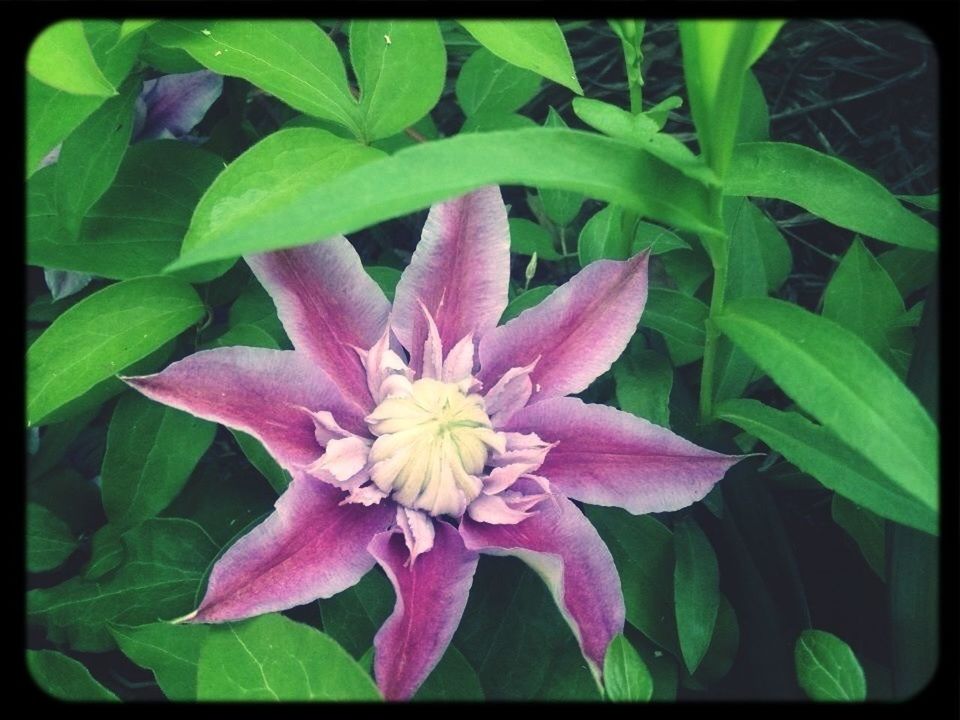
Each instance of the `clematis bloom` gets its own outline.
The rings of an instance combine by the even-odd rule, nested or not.
[[[614,362],[635,332],[647,296],[647,255],[592,263],[535,307],[498,327],[508,296],[510,246],[506,211],[498,187],[488,187],[431,208],[417,249],[398,284],[393,308],[343,236],[312,245],[245,258],[273,299],[294,351],[234,347],[198,352],[155,374],[125,380],[149,398],[256,436],[294,479],[266,520],[236,542],[213,567],[203,600],[187,621],[208,623],[237,620],[329,597],[357,583],[378,562],[396,591],[396,606],[375,637],[374,677],[386,699],[409,699],[443,655],[462,616],[480,553],[517,556],[543,576],[594,674],[599,679],[606,647],[624,625],[624,602],[614,561],[598,534],[571,499],[643,513],[677,510],[702,498],[738,458],[703,449],[664,429],[625,412],[573,398]]]

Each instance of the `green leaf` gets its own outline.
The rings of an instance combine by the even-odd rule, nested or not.
[[[34,39],[27,56],[27,70],[34,77],[52,87],[72,94],[108,97],[115,95],[117,91],[104,75],[94,58],[81,21],[77,20],[64,20],[47,27]]]
[[[694,520],[687,517],[675,525],[673,535],[676,560],[674,575],[675,609],[680,645],[685,665],[691,673],[696,670],[706,653],[713,634],[719,607],[719,570],[715,553],[708,539]]]
[[[64,654],[51,650],[26,650],[27,667],[31,677],[38,687],[53,698],[74,702],[118,701],[119,698],[93,678],[85,666]]]
[[[659,255],[681,249],[690,249],[690,245],[673,232],[658,225],[639,220],[636,225],[634,235],[630,249],[630,255],[649,249],[651,255]]]
[[[877,260],[887,273],[897,287],[902,297],[906,298],[932,282],[936,273],[938,258],[938,254],[901,247],[897,247],[878,255]]]
[[[895,699],[904,700],[920,692],[930,684],[936,673],[943,654],[940,649],[944,630],[940,586],[941,580],[940,539],[905,527],[893,526],[890,533],[889,611],[893,668],[893,694]]]
[[[87,297],[58,317],[29,348],[27,354],[27,423],[34,424],[69,401],[80,396],[99,382],[115,375],[132,363],[144,357],[197,321],[202,316],[203,306],[195,292],[189,285],[172,278],[146,277],[113,284]]]
[[[618,634],[611,642],[607,649],[603,666],[603,673],[606,695],[609,700],[623,702],[644,702],[651,699],[653,692],[653,679],[648,668],[638,653],[622,634]]]
[[[141,32],[158,21],[154,20],[140,19],[132,19],[130,20],[124,20],[121,25],[119,36],[119,40],[123,40],[133,35]]]
[[[609,205],[596,213],[586,222],[581,230],[578,240],[578,258],[580,265],[584,267],[594,261],[605,258],[610,259],[626,259],[630,254],[630,245],[629,238],[625,238],[622,229],[623,209],[615,205]]]
[[[621,409],[664,427],[669,427],[669,398],[673,383],[673,369],[668,360],[655,351],[645,349],[639,351],[626,353],[614,363],[613,368],[616,390],[616,399]]]
[[[228,322],[231,327],[243,325],[252,325],[264,331],[280,346],[286,347],[290,346],[283,327],[278,318],[277,311],[272,299],[260,283],[254,280],[250,282],[230,308]]]
[[[395,268],[382,266],[365,266],[365,270],[381,288],[388,300],[392,303],[394,299],[396,288],[401,276],[401,272]]]
[[[394,592],[388,579],[378,568],[369,572],[355,585],[331,598],[320,600],[321,614],[325,631],[352,655],[358,658],[372,645],[375,634],[393,610],[394,602]]]
[[[29,476],[31,480],[38,477],[58,464],[68,449],[80,433],[94,418],[97,412],[90,410],[61,423],[45,427],[42,431],[40,437],[40,446],[36,454],[29,458]]]
[[[146,398],[138,394],[129,394],[117,404],[110,421],[101,476],[101,485],[104,509],[111,522],[120,528],[133,527],[163,510],[182,489],[197,463],[212,443],[216,432],[216,425]]]
[[[354,20],[350,22],[349,47],[351,62],[360,87],[360,107],[364,136],[368,141],[388,137],[417,122],[435,106],[442,92],[446,73],[446,53],[437,23],[432,20]]]
[[[722,331],[752,358],[789,395],[845,443],[857,449],[896,484],[935,511],[938,506],[938,433],[933,421],[915,397],[884,362],[857,337],[838,325],[787,302],[765,298],[744,298],[731,302],[715,320]]]
[[[460,651],[453,645],[449,645],[442,658],[412,699],[416,701],[467,701],[484,700],[484,695],[476,672]]]
[[[518,184],[569,190],[623,205],[651,219],[699,232],[713,233],[719,225],[718,210],[705,187],[629,144],[573,130],[534,128],[522,130],[467,134],[414,146],[353,169],[326,182],[337,170],[371,159],[374,151],[314,129],[280,130],[252,148],[220,176],[199,204],[177,268],[246,253],[306,244],[341,232],[349,233],[490,184]]]
[[[742,210],[751,218],[757,239],[766,277],[768,292],[774,292],[780,288],[791,272],[793,263],[792,254],[789,246],[774,221],[769,218],[764,212],[751,202],[744,205]]]
[[[120,538],[120,534],[115,526],[106,524],[96,531],[91,539],[91,554],[90,559],[82,574],[83,579],[96,580],[115,570],[122,562],[124,554],[124,548]]]
[[[798,144],[773,142],[755,142],[738,145],[725,181],[724,190],[726,194],[780,199],[793,203],[837,226],[894,244],[917,249],[931,251],[937,248],[937,228],[907,209],[880,183],[843,161]]]
[[[672,253],[664,254],[661,259],[667,274],[679,290],[685,294],[691,296],[695,295],[706,279],[713,276],[713,268],[710,260],[701,243],[694,243],[690,248],[690,252]]]
[[[705,338],[704,324],[709,312],[707,306],[699,300],[680,292],[663,288],[649,288],[647,302],[639,324],[660,332],[664,337],[673,364],[678,367],[695,361],[702,357]]]
[[[710,644],[694,676],[694,680],[705,686],[709,686],[725,676],[730,670],[734,663],[739,648],[740,640],[739,624],[734,609],[727,597],[721,592],[716,623]]]
[[[484,110],[467,117],[459,132],[461,133],[488,132],[506,130],[522,129],[539,127],[536,122],[526,116],[515,113],[502,113],[493,111],[488,112]]]
[[[499,324],[503,324],[516,317],[524,311],[537,305],[547,298],[557,287],[553,285],[543,285],[525,291],[509,302],[502,315]]]
[[[159,686],[168,700],[188,701],[197,699],[197,674],[199,658],[210,629],[209,625],[188,624],[152,623],[136,627],[117,625],[110,626],[109,630],[123,654],[138,665],[153,671]]]
[[[768,106],[762,89],[754,73],[748,69],[744,77],[740,114],[735,135],[734,145],[747,142],[766,141],[770,138],[770,120]]]
[[[467,117],[483,112],[500,114],[513,113],[535,97],[540,88],[541,82],[539,75],[509,63],[495,55],[485,48],[480,48],[470,56],[461,68],[455,84],[455,91],[458,103]]]
[[[829,701],[862,701],[866,699],[866,683],[862,667],[848,644],[831,633],[818,630],[805,630],[800,634],[795,646],[795,660],[798,684],[812,700]]]
[[[890,481],[868,459],[845,444],[826,428],[816,425],[799,414],[776,410],[754,400],[729,400],[716,407],[716,417],[734,424],[757,437],[800,469],[816,478],[826,487],[881,516],[933,534],[937,533],[937,513]]]
[[[550,220],[562,227],[570,225],[576,218],[582,206],[584,199],[582,195],[565,191],[544,188],[540,190],[539,194],[545,213]],[[544,124],[545,128],[568,128],[567,124],[551,106]]]
[[[54,587],[29,591],[27,595],[27,615],[30,622],[45,625],[48,639],[56,643],[67,643],[75,650],[101,652],[112,648],[114,643],[107,629],[107,624],[136,625],[177,618],[192,610],[200,581],[218,548],[200,526],[188,520],[169,518],[153,518],[126,533],[122,539],[125,549],[125,558],[120,568],[103,580],[93,581],[74,577]]]
[[[279,465],[256,438],[236,430],[230,430],[242,452],[254,467],[266,478],[270,485],[278,495],[283,493],[291,481],[290,475]]]
[[[320,118],[331,120],[347,128],[358,138],[363,135],[360,109],[350,92],[342,59],[333,41],[311,20],[221,20],[217,21],[162,21],[148,30],[151,39],[164,47],[183,49],[204,66],[221,74],[245,79],[299,111]]]
[[[295,622],[279,614],[268,614],[243,622],[212,626],[200,654],[197,677],[198,700],[237,701],[377,700],[380,696],[370,677],[347,653],[328,636],[307,625]]]
[[[882,518],[836,493],[831,501],[831,516],[835,522],[843,528],[856,543],[871,569],[883,580],[886,573],[885,523]]]
[[[27,261],[33,265],[88,273],[114,279],[128,279],[158,273],[177,256],[194,208],[203,192],[225,166],[219,157],[186,143],[172,140],[159,140],[136,144],[126,153],[113,184],[89,211],[81,226],[78,241],[68,243],[60,233],[52,190],[61,168],[54,166],[43,170],[30,179],[27,189]],[[203,272],[191,271],[186,277],[197,280],[209,280],[211,274],[205,267]],[[214,266],[217,275],[227,267],[220,262]]]
[[[927,195],[898,195],[897,198],[910,203],[922,209],[934,211],[939,211],[940,207],[940,197],[939,192]]]
[[[573,64],[564,36],[554,20],[513,20],[509,21],[495,20],[464,20],[458,21],[477,41],[495,55],[514,65],[534,72],[570,89],[579,95],[584,94],[577,79]]]
[[[531,257],[535,252],[540,260],[559,260],[562,256],[555,250],[553,238],[548,230],[535,222],[521,218],[510,218],[508,222],[510,234],[510,246],[511,252]]]
[[[27,554],[26,558],[28,571],[34,573],[52,570],[60,566],[73,552],[77,546],[77,541],[66,524],[52,512],[41,505],[30,502],[27,506],[27,519],[26,536]]]

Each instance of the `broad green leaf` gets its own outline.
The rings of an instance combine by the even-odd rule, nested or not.
[[[856,543],[871,569],[883,580],[886,574],[886,561],[885,524],[882,518],[838,494],[834,494],[831,504],[831,516],[836,523],[841,526]]]
[[[198,700],[239,701],[377,700],[380,696],[371,679],[346,651],[324,633],[275,613],[242,622],[211,626],[207,640],[200,653],[197,676]]]
[[[52,188],[61,169],[56,165],[37,173],[27,185],[27,261],[33,265],[88,273],[114,279],[128,279],[158,273],[177,256],[194,208],[203,193],[224,166],[219,157],[186,143],[168,139],[135,144],[126,154],[113,184],[89,211],[81,226],[79,240],[66,243],[58,228]],[[191,271],[186,276],[198,280],[210,279],[211,272],[204,268],[203,272]],[[213,266],[218,274],[227,268],[219,263]]]
[[[397,285],[401,276],[401,271],[391,267],[381,266],[367,266],[363,269],[375,280],[389,301],[393,302]]]
[[[631,145],[587,133],[563,129],[533,129],[467,134],[411,147],[353,169],[325,182],[334,172],[370,159],[374,151],[314,129],[292,129],[275,133],[243,155],[219,177],[198,206],[180,258],[171,269],[247,253],[305,244],[339,233],[349,233],[491,184],[518,184],[575,191],[624,206],[657,221],[698,232],[712,233],[719,227],[718,210],[706,187]],[[304,145],[323,148],[322,153],[304,151]],[[293,175],[288,165],[300,171]]]
[[[509,302],[502,315],[499,324],[503,324],[516,317],[524,311],[537,305],[549,296],[557,287],[553,285],[543,285],[525,291]]]
[[[221,74],[243,78],[297,110],[319,118],[331,120],[347,128],[358,138],[363,135],[360,109],[350,92],[343,62],[335,44],[320,27],[310,20],[220,20],[216,21],[163,21],[147,30],[152,40],[165,47],[183,49],[204,66]]]
[[[610,259],[625,259],[630,256],[630,238],[625,237],[622,229],[623,209],[615,205],[609,205],[596,213],[586,222],[581,230],[578,241],[578,258],[580,265],[584,267],[594,261],[605,258]]]
[[[702,243],[693,243],[689,252],[668,253],[663,255],[661,259],[666,272],[679,290],[687,295],[693,296],[708,278],[713,277],[713,269],[710,259],[703,247]]]
[[[636,225],[630,249],[630,255],[649,249],[651,255],[660,255],[675,250],[690,249],[690,245],[673,232],[658,225],[639,220]]]
[[[372,645],[375,634],[393,610],[394,604],[394,592],[388,579],[378,568],[369,572],[354,586],[328,599],[321,600],[320,605],[324,630],[353,656],[358,658]]]
[[[797,681],[808,697],[814,700],[825,701],[865,701],[867,691],[865,677],[861,666],[849,645],[831,633],[819,630],[804,630],[798,638],[795,647],[795,657]]]
[[[413,701],[470,701],[483,700],[484,696],[477,673],[460,651],[453,645],[449,645],[440,661],[413,697]]]
[[[38,477],[58,464],[68,449],[80,433],[94,418],[96,411],[90,410],[61,423],[44,427],[40,435],[40,446],[36,453],[28,459],[28,475],[31,480]]]
[[[56,467],[28,483],[26,502],[41,505],[65,522],[74,538],[91,533],[103,521],[99,490],[91,478],[85,477],[68,463],[62,463]]]
[[[119,625],[111,625],[108,629],[122,652],[136,664],[153,671],[159,686],[168,700],[188,701],[197,699],[197,671],[200,654],[205,643],[211,626],[195,624],[152,623],[135,627]]]
[[[27,354],[27,423],[33,424],[69,401],[78,397],[98,383],[119,373],[132,363],[144,357],[200,319],[204,309],[194,290],[188,285],[172,278],[146,277],[113,284],[89,296],[72,307],[51,324],[29,348]]]
[[[534,98],[540,89],[541,81],[538,75],[509,63],[495,55],[485,48],[480,48],[470,56],[461,68],[455,84],[455,91],[458,103],[466,116],[471,116],[481,112],[505,114],[514,112]]]
[[[252,325],[263,330],[280,346],[289,347],[289,343],[282,325],[279,320],[273,300],[258,281],[253,279],[231,306],[228,317],[228,322],[231,327],[242,325]]]
[[[772,41],[784,21],[774,20],[685,20],[678,23],[683,54],[684,74],[693,118],[703,155],[707,163],[720,177],[724,177],[730,164],[739,120],[744,86],[748,69]]]
[[[638,653],[623,635],[619,633],[611,642],[607,649],[603,666],[604,684],[607,698],[612,701],[623,702],[643,702],[651,699],[653,692],[653,679],[648,668]]]
[[[361,90],[359,104],[365,140],[374,140],[388,137],[417,122],[433,108],[442,93],[446,72],[446,53],[437,23],[432,20],[352,20],[349,31],[350,59]]]
[[[770,139],[769,125],[770,121],[768,106],[762,89],[754,73],[748,69],[744,77],[743,91],[739,118],[735,135],[735,145],[748,142],[766,141]]]
[[[548,230],[535,222],[522,218],[509,218],[510,244],[511,251],[521,255],[532,256],[535,252],[540,260],[558,260],[562,257],[555,248],[553,238]]]
[[[473,115],[468,116],[460,129],[460,133],[489,132],[505,130],[512,130],[539,127],[536,122],[526,116],[516,113],[487,112],[483,110]]]
[[[52,570],[60,566],[73,552],[77,546],[77,541],[66,523],[45,507],[30,501],[27,505],[26,526],[26,558],[27,570],[34,573]]]
[[[570,225],[577,217],[584,201],[583,195],[566,191],[544,188],[538,192],[545,212],[548,218],[559,226],[564,227]],[[545,128],[568,128],[567,124],[557,112],[551,106],[544,124]]]
[[[237,324],[230,327],[225,332],[214,339],[201,345],[200,349],[240,346],[279,349],[279,345],[269,333],[257,325],[243,324]]]
[[[616,399],[621,409],[664,427],[669,427],[669,402],[670,392],[673,385],[673,369],[668,360],[655,351],[646,349],[626,353],[614,363],[613,368],[616,390]]]
[[[573,64],[564,36],[554,20],[515,20],[464,20],[458,21],[477,41],[495,55],[514,65],[534,72],[570,89],[579,95],[584,94],[577,79]]]
[[[291,481],[289,474],[279,465],[256,438],[236,430],[230,430],[242,452],[254,467],[266,478],[270,485],[278,495],[283,493]]]
[[[130,19],[122,22],[118,39],[123,40],[133,35],[141,32],[158,21],[157,20],[139,19]]]
[[[938,508],[938,435],[936,426],[915,397],[884,362],[857,337],[842,327],[787,302],[765,298],[742,298],[729,304],[715,321],[723,332],[742,349],[789,395],[842,441],[860,452],[897,485],[933,510]]]
[[[88,580],[96,580],[115,570],[122,562],[124,555],[124,548],[117,528],[110,524],[106,524],[96,531],[91,539],[91,553],[89,561],[81,576]]]
[[[706,653],[713,634],[719,607],[719,569],[715,553],[708,539],[695,521],[688,517],[675,524],[673,536],[676,562],[674,574],[675,611],[680,645],[685,665],[691,673],[696,670]]]
[[[716,622],[710,644],[704,656],[693,677],[695,681],[708,687],[727,674],[733,666],[739,648],[740,640],[739,624],[734,609],[726,596],[721,592]]]
[[[938,254],[901,247],[896,247],[881,254],[876,258],[896,285],[902,297],[906,298],[918,290],[930,284],[933,280],[936,273]]]
[[[739,145],[731,163],[724,187],[725,194],[779,199],[793,203],[835,225],[887,242],[915,249],[931,251],[937,248],[937,228],[907,209],[880,183],[843,161],[798,144],[774,142],[755,142]]]
[[[95,202],[105,193],[115,178],[132,133],[134,105],[141,83],[131,78],[123,87],[118,95],[109,99],[91,115],[64,141],[57,167],[56,181],[54,185],[54,199],[60,222],[64,225],[71,240],[78,235],[81,222]]]
[[[39,688],[53,698],[74,702],[118,701],[117,696],[95,680],[85,666],[64,654],[51,650],[26,650],[27,667],[31,677]]]
[[[663,288],[649,288],[647,302],[640,320],[640,325],[660,332],[664,337],[673,364],[678,367],[695,361],[702,357],[705,338],[704,324],[709,311],[706,305],[699,300],[680,292]]]
[[[110,521],[119,528],[133,527],[163,510],[182,489],[194,468],[214,440],[216,425],[146,398],[135,392],[121,399],[111,417],[101,475],[101,486],[104,509]]]
[[[47,27],[34,39],[27,56],[27,70],[34,77],[52,87],[72,94],[108,97],[116,94],[115,88],[106,78],[95,60],[81,20],[64,20]]]
[[[177,618],[192,610],[200,580],[218,548],[198,524],[188,520],[169,518],[153,518],[126,533],[122,539],[125,549],[125,557],[121,566],[105,579],[94,581],[74,577],[54,587],[29,591],[27,595],[27,617],[30,622],[45,625],[48,639],[56,643],[66,643],[76,650],[98,652],[111,649],[115,644],[108,631],[107,624],[136,625]]]
[[[754,231],[756,235],[767,282],[767,292],[774,292],[780,288],[791,272],[793,263],[792,254],[789,246],[774,221],[769,218],[763,211],[751,202],[744,205],[743,212],[752,217]]]
[[[937,513],[895,485],[886,477],[865,457],[846,445],[827,429],[811,422],[799,414],[776,410],[756,400],[728,400],[716,408],[716,417],[734,424],[755,436],[782,455],[791,463],[816,478],[826,487],[881,516],[933,534],[937,534]]]

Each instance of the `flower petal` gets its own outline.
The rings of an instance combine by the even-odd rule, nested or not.
[[[342,235],[325,241],[292,249],[246,256],[246,261],[275,302],[280,319],[295,348],[309,356],[341,390],[342,394],[364,410],[372,409],[373,405],[363,364],[357,351],[371,348],[383,335],[390,306],[381,289],[363,269],[358,254]]]
[[[145,81],[138,103],[137,126],[133,141],[167,138],[179,138],[188,133],[201,121],[210,107],[222,94],[223,77],[206,69],[197,72],[167,75]]]
[[[397,337],[411,355],[411,368],[420,373],[423,347],[428,333],[427,324],[420,306],[421,301],[436,322],[443,348],[449,352],[457,342],[470,333],[480,337],[495,326],[507,303],[510,258],[507,216],[499,188],[494,186],[482,188],[459,198],[435,205],[431,208],[418,245],[408,266],[397,285],[391,323]]]
[[[635,331],[646,301],[647,291],[647,253],[641,253],[626,261],[601,260],[590,264],[540,303],[482,337],[479,344],[480,372],[478,376],[484,387],[491,388],[511,369],[528,365],[540,358],[529,375],[534,387],[530,404],[551,397],[562,396],[582,391],[598,376],[607,370],[622,352]]]
[[[461,520],[460,531],[467,548],[483,552],[517,556],[538,572],[547,584],[558,606],[577,638],[583,653],[595,673],[599,675],[606,649],[611,639],[623,630],[625,611],[619,577],[608,549],[593,527],[573,503],[561,495],[554,495],[552,499],[538,504],[535,514],[517,524],[492,524],[477,522],[467,515]]]
[[[379,533],[370,543],[369,550],[384,569],[394,587],[396,598],[394,611],[379,630],[374,641],[375,650],[374,669],[377,683],[385,698],[392,700],[406,699],[412,696],[440,660],[448,646],[463,613],[478,561],[477,554],[466,549],[456,529],[444,521],[436,521],[433,548],[419,556],[415,564],[409,562],[410,557],[402,533]]]
[[[339,490],[298,473],[276,504],[274,513],[231,546],[213,567],[204,598],[196,612],[185,619],[195,622],[220,622],[236,620],[293,607],[321,598],[326,598],[352,586],[373,567],[375,561],[366,548],[372,537],[392,525],[396,510],[390,502],[368,507],[358,504],[339,504],[344,496]]]
[[[326,377],[315,369],[310,361],[296,352],[244,347],[228,347],[199,352],[172,364],[159,373],[145,376],[122,378],[130,385],[151,399],[212,421],[249,433],[264,443],[271,455],[287,470],[298,469],[317,459],[323,449],[315,437],[315,425],[306,409],[324,409],[332,411],[341,423],[365,433],[363,418],[355,415]]]
[[[703,498],[730,467],[741,459],[702,448],[668,430],[628,413],[603,405],[587,404],[576,398],[553,398],[524,408],[512,416],[506,425],[508,430],[535,433],[546,442],[557,443],[547,454],[538,472],[548,478],[554,487],[570,497],[592,504],[621,507],[635,514],[678,510]]]

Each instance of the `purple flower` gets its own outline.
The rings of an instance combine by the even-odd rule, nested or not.
[[[517,555],[545,579],[598,679],[607,645],[624,625],[624,604],[617,570],[603,541],[570,498],[599,505],[622,507],[635,514],[676,510],[702,498],[738,458],[706,450],[636,416],[572,398],[615,362],[634,333],[647,296],[647,255],[590,264],[540,304],[501,326],[496,326],[508,300],[510,247],[506,212],[498,187],[489,187],[431,208],[420,242],[397,287],[393,308],[342,235],[314,245],[247,257],[247,262],[274,300],[295,351],[232,347],[195,353],[157,374],[125,380],[150,398],[256,436],[294,479],[269,518],[235,543],[215,564],[202,603],[185,619],[198,623],[231,621],[292,607],[348,589],[379,562],[396,590],[396,608],[376,635],[374,672],[386,699],[409,699],[445,653],[463,612],[480,553]]]

